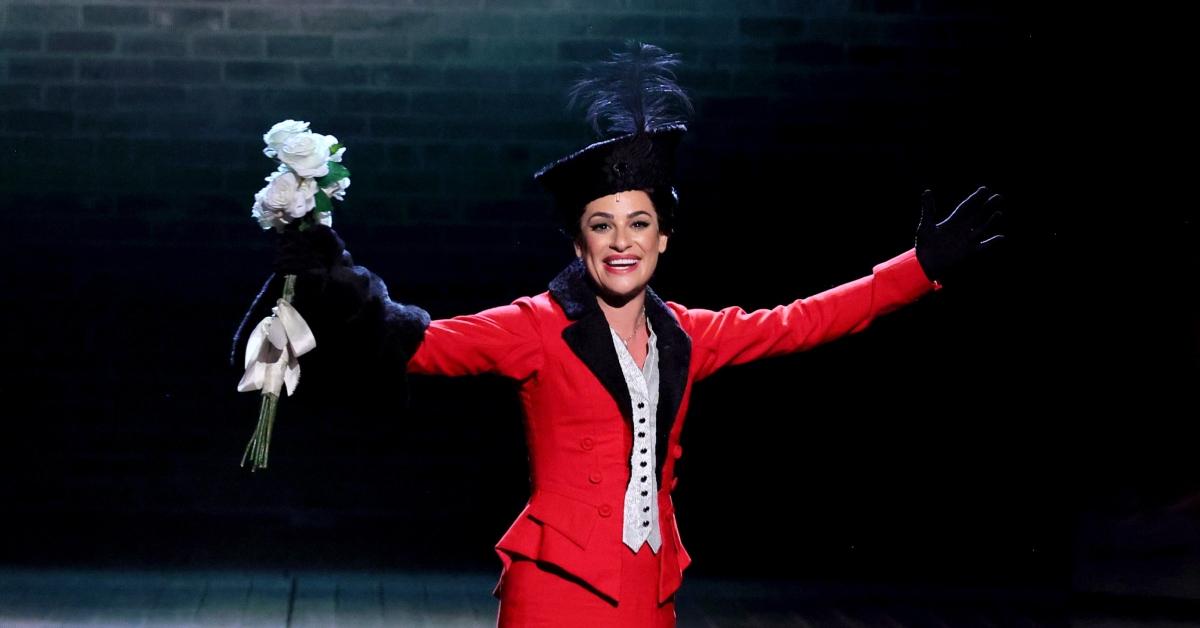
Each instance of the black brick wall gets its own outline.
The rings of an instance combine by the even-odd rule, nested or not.
[[[865,0],[849,2],[626,0],[433,0],[266,3],[103,0],[43,2],[0,2],[0,193],[6,200],[3,341],[17,373],[3,379],[12,454],[0,460],[0,501],[24,532],[1,559],[300,562],[385,564],[410,559],[480,561],[524,501],[522,437],[509,387],[500,382],[415,382],[411,411],[353,390],[361,404],[284,400],[271,470],[250,476],[235,467],[256,412],[252,396],[233,393],[237,370],[225,368],[228,336],[269,269],[272,242],[249,217],[250,200],[273,165],[261,156],[261,135],[273,122],[293,117],[344,140],[354,185],[335,217],[356,258],[386,277],[397,299],[422,303],[437,317],[472,311],[540,290],[570,253],[547,219],[548,204],[530,179],[536,168],[593,140],[564,95],[578,68],[629,38],[645,39],[682,54],[681,79],[697,109],[680,161],[681,227],[660,273],[660,293],[693,306],[767,306],[850,279],[911,244],[920,190],[933,185],[946,205],[985,181],[1016,200],[1016,231],[1028,236],[1004,274],[985,268],[982,281],[901,314],[870,333],[813,354],[721,376],[696,394],[680,496],[682,527],[701,568],[744,569],[744,556],[722,538],[744,526],[723,508],[738,486],[720,464],[733,451],[762,484],[746,497],[807,514],[768,517],[748,534],[779,539],[780,550],[818,574],[888,564],[914,546],[931,547],[933,573],[968,546],[982,573],[1044,574],[1054,560],[1018,553],[1051,535],[1062,519],[1019,514],[1053,507],[1063,476],[1050,474],[1066,432],[1024,438],[1041,424],[1028,410],[1031,398],[1048,393],[1050,411],[1065,412],[1070,400],[1049,382],[1066,354],[1051,330],[1068,317],[1052,284],[1068,276],[1048,250],[1057,217],[1042,196],[1055,135],[1045,102],[1057,92],[1040,14],[1020,3]],[[998,363],[1046,351],[1019,377]],[[853,565],[842,552],[853,540],[878,552]],[[998,397],[978,392],[981,376],[1010,392]],[[929,377],[936,371],[942,404],[930,407]],[[1178,349],[1167,364],[1186,362],[1194,354]]]

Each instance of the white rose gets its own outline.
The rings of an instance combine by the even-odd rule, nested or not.
[[[297,174],[303,177],[320,177],[328,174],[328,161],[331,136],[326,136],[309,132],[305,132],[289,136],[278,150],[278,158]]]
[[[264,204],[266,188],[264,188],[255,194],[255,201],[252,207],[252,217],[256,219],[264,230],[275,228],[281,230],[286,223],[285,217],[281,211],[273,211]]]
[[[309,122],[297,121],[288,119],[273,126],[263,137],[264,142],[267,146],[263,151],[266,156],[271,158],[275,158],[279,150],[289,137],[297,134],[307,132],[309,128]]]
[[[286,176],[271,176],[269,184],[260,191],[262,198],[262,203],[268,210],[282,212],[292,205],[299,184],[295,176]]]
[[[263,198],[262,203],[264,207],[273,212],[285,215],[282,219],[285,224],[296,218],[301,218],[315,207],[315,195],[318,188],[315,180],[308,178],[300,178],[293,174],[273,177],[269,184],[261,191]]]
[[[334,183],[334,185],[322,189],[331,199],[335,199],[340,201],[344,200],[346,190],[350,185],[350,178],[343,178]]]
[[[319,224],[332,228],[333,225],[332,214],[331,212],[321,212],[317,214],[317,219]]]

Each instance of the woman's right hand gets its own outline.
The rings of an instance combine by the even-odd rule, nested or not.
[[[421,341],[429,320],[428,314],[421,308],[392,301],[383,280],[366,268],[355,264],[342,239],[333,229],[325,226],[317,226],[302,230],[290,228],[280,235],[273,267],[277,274],[296,274],[295,293],[292,303],[310,326],[317,341],[317,347],[310,362],[319,370],[336,371],[320,377],[333,378],[338,372],[360,377],[363,371],[402,369]]]
[[[298,274],[307,270],[328,269],[341,260],[345,251],[345,243],[332,228],[320,224],[304,230],[292,226],[279,235],[273,269],[278,274]]]
[[[278,275],[296,275],[293,304],[309,324],[318,339],[335,340],[346,332],[346,323],[358,317],[370,301],[380,297],[372,294],[371,273],[365,268],[356,269],[342,239],[332,228],[320,225],[301,230],[293,224],[279,235],[273,269]]]

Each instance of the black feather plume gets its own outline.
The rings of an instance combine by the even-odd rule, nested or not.
[[[582,102],[587,104],[587,120],[599,136],[613,136],[645,131],[674,124],[684,124],[693,110],[689,98],[677,83],[673,68],[680,63],[678,56],[653,45],[629,41],[626,52],[614,52],[610,60],[599,63],[589,69],[587,77],[577,82],[570,91],[571,108]]]

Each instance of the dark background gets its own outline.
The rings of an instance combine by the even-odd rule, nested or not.
[[[387,279],[393,296],[446,318],[537,293],[571,257],[531,172],[594,139],[563,96],[581,64],[635,37],[677,52],[697,110],[680,153],[681,220],[654,284],[661,296],[695,307],[769,307],[855,278],[912,245],[921,189],[934,188],[944,210],[982,183],[1008,197],[1007,246],[941,292],[853,337],[815,351],[730,370],[697,387],[686,431],[677,502],[682,533],[700,574],[753,578],[998,584],[1060,591],[1105,589],[1111,578],[1146,581],[1165,563],[1195,570],[1200,499],[1190,422],[1195,419],[1198,342],[1194,208],[1182,161],[1167,167],[1160,155],[1191,147],[1172,92],[1170,37],[1147,36],[1133,16],[1051,11],[1023,3],[892,0],[821,1],[517,0],[274,2],[0,2],[0,180],[6,241],[0,252],[5,365],[0,493],[3,564],[197,567],[496,568],[491,546],[521,509],[529,490],[521,424],[513,387],[502,379],[412,379],[410,401],[393,389],[324,391],[313,381],[282,402],[268,471],[251,474],[237,465],[256,418],[258,397],[233,390],[241,372],[228,364],[231,334],[270,268],[274,240],[249,218],[252,197],[274,165],[261,155],[261,133],[287,117],[344,141],[354,184],[334,218],[356,259]]]

